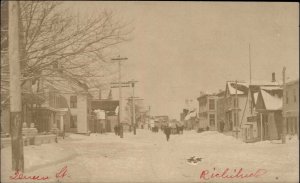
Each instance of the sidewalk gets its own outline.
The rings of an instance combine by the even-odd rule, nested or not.
[[[58,143],[44,144],[37,146],[36,145],[24,146],[24,155],[25,173],[29,173],[38,169],[48,166],[53,165],[75,158],[78,154],[69,146],[65,146],[66,143],[68,143],[68,139],[63,140],[59,139]],[[1,149],[1,182],[9,182],[9,176],[15,173],[11,170],[12,162],[11,146]]]

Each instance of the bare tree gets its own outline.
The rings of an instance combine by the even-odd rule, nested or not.
[[[86,82],[86,79],[92,77],[103,77],[109,73],[104,67],[107,63],[105,54],[105,50],[109,49],[116,45],[128,40],[130,32],[127,25],[114,20],[113,12],[104,11],[97,15],[94,15],[86,19],[86,21],[79,21],[79,18],[73,15],[60,5],[65,2],[35,1],[20,1],[21,13],[22,31],[21,36],[23,44],[23,53],[21,61],[22,69],[22,80],[29,80],[57,76],[57,71],[61,72],[60,76],[68,76],[65,78],[71,78],[76,79],[82,82]],[[6,37],[1,35],[1,48],[5,52]],[[1,62],[2,73],[7,72],[8,65],[7,62]],[[2,83],[8,79],[4,76]],[[1,27],[3,27],[1,19]]]

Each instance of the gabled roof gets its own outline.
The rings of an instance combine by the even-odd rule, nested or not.
[[[254,106],[255,107],[257,100],[258,94],[260,90],[261,87],[278,87],[281,85],[277,82],[263,81],[253,81],[253,83],[252,81],[250,85],[249,83],[249,92],[251,99],[252,97],[252,102]]]
[[[281,87],[277,86],[270,86],[268,87],[261,87],[259,93],[257,101],[258,104],[257,107],[258,110],[281,110],[282,108],[282,93],[283,91]]]
[[[59,77],[50,77],[48,78],[43,78],[41,82],[44,88],[50,88],[58,91],[62,93],[74,93],[87,92],[85,87],[83,85],[76,82],[72,80],[67,79]]]

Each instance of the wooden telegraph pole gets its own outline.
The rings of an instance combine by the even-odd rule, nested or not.
[[[239,110],[238,106],[238,102],[237,89],[237,79],[235,82],[235,87],[236,85],[235,89],[236,87],[235,94],[235,100],[234,104],[235,108],[234,106],[235,110],[235,120],[234,118],[235,122],[236,134],[236,138],[238,138],[238,120],[239,122],[238,116],[239,112],[237,111]]]
[[[285,74],[286,68],[284,67],[282,72],[283,82],[283,101],[282,99],[283,103],[282,107],[283,109],[282,108],[283,120],[283,125],[282,125],[283,127],[281,136],[282,142],[284,145],[286,142],[286,117],[285,110],[286,100],[285,102],[286,98],[286,94],[285,89],[286,89],[285,78]]]
[[[134,134],[135,136],[136,134],[136,123],[135,108],[135,104],[134,100],[135,102],[134,95],[134,91],[135,83],[138,81],[132,81],[128,82],[131,83],[132,89],[132,121],[133,125],[132,123]]]
[[[20,79],[21,75],[20,70],[20,56],[19,23],[19,1],[9,1],[9,15],[8,28],[9,42],[8,46],[9,60],[9,74],[10,82],[9,86],[10,98],[10,123],[12,151],[12,171],[19,171],[24,172],[24,158],[23,149],[22,126],[22,116],[21,93],[21,84]]]
[[[140,100],[144,100],[138,97],[130,97],[126,100],[131,101],[132,109],[132,114],[131,112],[132,119],[131,123],[133,127],[133,130],[135,136],[136,134],[136,121],[135,106],[135,101]]]
[[[118,62],[119,70],[119,80],[118,84],[119,88],[119,113],[118,124],[120,128],[121,126],[120,130],[120,138],[123,138],[123,127],[121,125],[122,115],[122,93],[121,78],[121,61],[127,60],[129,58],[122,58],[119,56],[118,58],[114,58],[110,60],[116,61]]]

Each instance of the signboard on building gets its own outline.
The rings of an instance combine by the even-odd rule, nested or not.
[[[247,122],[256,122],[257,120],[257,116],[251,116],[247,117]]]

